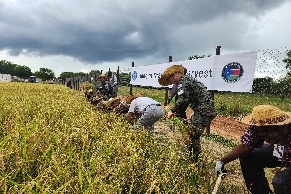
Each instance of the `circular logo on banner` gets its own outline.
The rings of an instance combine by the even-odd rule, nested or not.
[[[221,76],[226,82],[231,83],[239,81],[242,76],[244,71],[242,65],[240,63],[236,62],[233,62],[229,63],[223,67]]]
[[[132,74],[132,76],[131,76],[134,81],[137,79],[137,72],[135,70]]]

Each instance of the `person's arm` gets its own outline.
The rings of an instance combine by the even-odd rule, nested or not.
[[[230,162],[241,157],[247,156],[253,149],[244,145],[245,144],[240,144],[237,146],[230,152],[219,160],[225,164]]]
[[[216,162],[215,171],[216,174],[218,175],[223,172],[224,168],[224,165],[232,161],[241,157],[247,156],[253,149],[243,144],[240,144],[233,149],[233,150]]]
[[[170,102],[175,95],[177,95],[178,91],[178,85],[174,84],[171,90],[170,95],[168,98],[168,103],[170,103]]]

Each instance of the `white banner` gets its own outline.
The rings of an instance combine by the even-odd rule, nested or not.
[[[180,61],[160,64],[155,65],[145,66],[133,67],[131,73],[131,84],[136,85],[158,87],[163,87],[158,82],[158,80],[166,68],[176,64],[182,64],[187,70],[187,75],[195,78],[205,84],[208,90],[229,91],[236,92],[250,92],[252,89],[252,85],[253,81],[257,55],[256,50],[251,52],[237,53],[233,54],[221,55],[216,55],[211,57],[201,58],[193,60]]]
[[[11,82],[11,75],[9,74],[0,74],[0,82]]]
[[[224,55],[216,56],[216,60],[214,66],[214,78],[212,84],[212,90],[224,91],[239,92],[251,92],[253,83],[255,68],[257,56],[257,52],[248,52],[244,53],[228,54]]]

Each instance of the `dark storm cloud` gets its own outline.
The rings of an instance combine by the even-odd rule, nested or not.
[[[153,55],[163,55],[170,52],[172,42],[178,42],[184,39],[187,33],[187,29],[191,29],[192,35],[196,37],[198,44],[206,33],[209,37],[213,36],[210,32],[206,32],[201,25],[206,25],[214,20],[226,20],[230,18],[234,21],[238,15],[243,15],[256,18],[270,10],[281,5],[284,1],[263,0],[251,1],[232,0],[216,1],[196,0],[170,1],[166,0],[156,1],[152,0],[144,1],[122,0],[124,1],[97,1],[91,2],[74,0],[65,2],[56,0],[44,1],[1,0],[0,3],[0,50],[8,49],[11,55],[16,55],[24,54],[34,56],[38,56],[59,55],[70,56],[82,62],[92,64],[107,61],[120,61],[127,58],[138,58]],[[233,21],[233,27],[238,28],[245,28],[227,37],[226,43],[231,44],[235,38],[237,45],[237,40],[244,36],[247,25],[243,27]],[[227,26],[222,29],[217,30],[217,34],[226,39],[225,34],[227,29],[231,30],[232,26]],[[204,40],[203,45],[208,46],[207,41]]]

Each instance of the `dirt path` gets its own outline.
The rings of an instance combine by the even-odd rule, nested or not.
[[[218,115],[212,122],[210,128],[210,132],[216,134],[220,135],[228,139],[230,139],[237,143],[240,143],[240,139],[246,130],[248,126],[248,125],[240,123],[238,123],[234,117],[230,117],[221,115]]]
[[[240,143],[240,139],[246,130],[248,126],[248,125],[236,122],[236,118],[228,116],[221,115],[217,115],[215,119],[211,122],[210,131],[210,133],[216,134],[224,137],[228,139],[232,140],[237,143]],[[190,117],[193,112],[191,109],[187,109],[186,113],[188,118]]]

